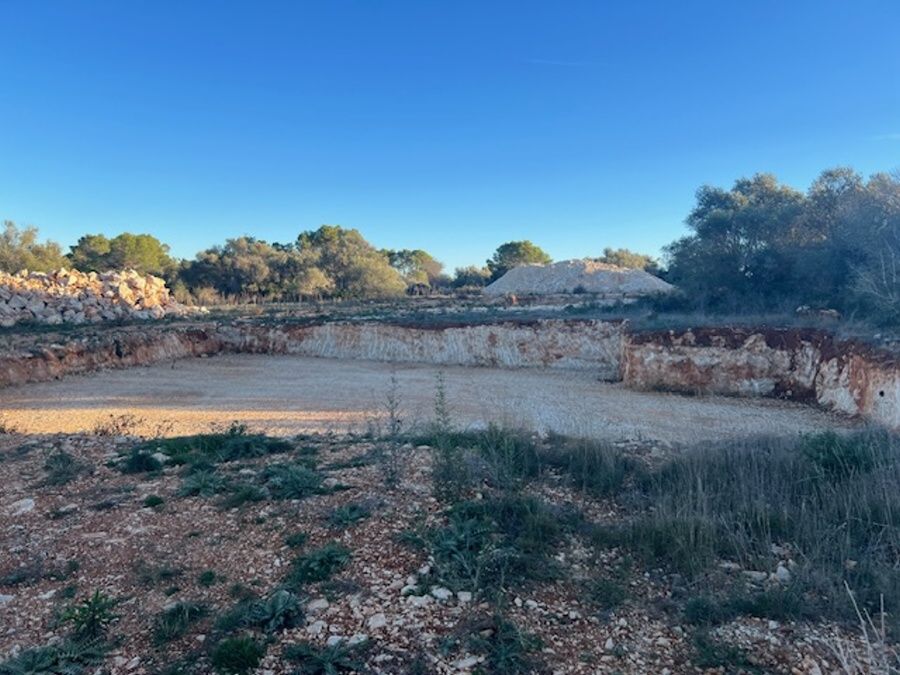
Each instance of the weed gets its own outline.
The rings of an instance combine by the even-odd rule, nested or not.
[[[611,579],[599,578],[588,581],[585,590],[585,594],[589,601],[604,611],[608,611],[617,607],[623,603],[627,597],[627,588],[621,583]]]
[[[264,480],[273,498],[278,499],[302,499],[317,494],[321,494],[326,491],[322,484],[323,480],[322,475],[304,466],[296,464],[274,464],[268,466],[264,473]]]
[[[268,495],[267,491],[255,485],[242,483],[231,487],[230,492],[221,502],[222,507],[226,509],[238,508],[248,503],[262,501],[266,499]]]
[[[568,477],[574,487],[595,496],[605,496],[617,493],[622,487],[628,476],[637,472],[639,466],[636,461],[624,457],[621,452],[608,444],[602,442],[583,439],[567,439],[553,436],[548,442],[547,447],[541,451],[539,460],[542,465],[555,468]]]
[[[135,450],[152,454],[158,452],[169,456],[171,463],[179,465],[204,463],[208,465],[260,457],[267,455],[288,452],[293,446],[287,441],[256,434],[247,434],[245,428],[233,426],[229,431],[222,433],[206,434],[151,440],[136,446]]]
[[[372,512],[371,508],[367,503],[353,502],[338,507],[331,511],[328,518],[331,527],[338,529],[344,529],[359,521],[363,520],[371,516]]]
[[[217,582],[219,578],[216,573],[212,570],[205,570],[199,575],[197,580],[199,585],[203,587],[210,587]]]
[[[149,473],[161,471],[163,467],[162,463],[150,453],[145,451],[134,448],[124,460],[120,463],[119,467],[122,472],[126,474]]]
[[[694,654],[693,662],[698,668],[709,669],[722,669],[722,672],[735,673],[761,673],[760,669],[749,660],[746,652],[740,648],[715,639],[705,632],[700,632],[694,636],[693,641]]]
[[[160,644],[177,639],[186,634],[191,625],[207,614],[207,608],[203,605],[192,602],[180,602],[162,612],[155,620],[153,631],[155,641]]]
[[[112,611],[117,602],[98,590],[81,602],[68,608],[63,612],[62,620],[72,624],[75,633],[79,638],[88,639],[98,638],[104,634],[108,625],[118,617]]]
[[[44,484],[50,486],[59,486],[64,485],[72,481],[81,473],[85,471],[87,467],[78,461],[70,454],[62,450],[57,450],[48,454],[45,460],[43,467],[47,474],[44,480]]]
[[[9,659],[0,663],[0,675],[71,675],[90,671],[89,667],[96,666],[103,662],[109,646],[99,639],[85,639],[71,638],[51,645],[28,649]]]
[[[225,490],[227,486],[225,479],[213,471],[201,470],[188,475],[183,479],[181,487],[178,494],[183,497],[195,496],[210,497]]]
[[[331,542],[296,559],[288,576],[288,583],[294,586],[301,586],[307,584],[326,580],[349,563],[351,555],[349,549],[336,542]]]
[[[157,508],[163,505],[165,501],[162,497],[152,494],[144,498],[143,502],[143,506],[147,508]]]
[[[240,628],[261,630],[267,633],[271,633],[299,626],[303,624],[305,616],[300,600],[296,594],[284,589],[279,589],[262,599],[245,599],[240,602],[229,612],[221,618],[217,624],[220,629],[229,632]]]
[[[168,583],[181,576],[183,570],[166,564],[159,566],[154,566],[149,564],[143,560],[139,560],[135,565],[135,570],[138,582],[148,586],[156,586],[164,583]]]
[[[478,630],[473,632],[469,640],[469,648],[474,652],[483,654],[486,659],[480,672],[500,674],[498,675],[533,673],[540,671],[540,666],[530,654],[540,649],[541,641],[531,634],[524,633],[511,621],[496,613],[486,621],[477,626]]]
[[[92,430],[93,434],[100,436],[126,436],[135,435],[137,428],[144,424],[144,420],[132,414],[119,414],[121,415],[110,414],[107,418],[97,420]]]
[[[460,502],[449,509],[447,525],[433,530],[426,535],[442,581],[454,589],[465,590],[479,589],[489,596],[495,596],[504,591],[507,585],[554,578],[558,567],[552,557],[571,518],[554,510],[536,498],[510,495],[495,498]]]
[[[234,638],[227,638],[218,643],[212,652],[211,659],[212,664],[216,671],[225,675],[244,675],[255,669],[259,664],[265,652],[265,647],[252,638],[248,637],[236,637]]]
[[[305,545],[308,540],[309,536],[306,532],[295,532],[285,537],[284,544],[291,548],[299,548]]]
[[[319,647],[306,642],[302,642],[286,647],[284,654],[285,658],[298,664],[298,674],[307,675],[336,675],[342,672],[355,672],[362,671],[366,666],[357,657],[368,648],[367,641],[351,645],[343,642],[331,646]]]

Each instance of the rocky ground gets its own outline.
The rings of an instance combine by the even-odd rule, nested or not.
[[[218,622],[243,596],[265,597],[281,585],[296,559],[335,541],[349,549],[349,561],[329,578],[305,584],[300,592],[304,617],[274,631],[244,630],[265,643],[265,654],[253,673],[338,672],[299,669],[290,646],[309,643],[314,649],[346,649],[374,673],[442,673],[497,672],[468,638],[473,635],[497,642],[496,603],[488,603],[473,589],[447,589],[435,575],[428,550],[415,545],[416,534],[444,522],[444,505],[432,494],[432,448],[409,444],[399,447],[396,482],[388,484],[377,444],[360,437],[312,436],[294,438],[287,452],[233,462],[222,468],[229,480],[253,482],[274,462],[297,461],[317,470],[326,488],[301,500],[266,497],[227,504],[223,495],[186,496],[184,470],[160,455],[164,467],[150,472],[122,473],[122,461],[140,439],[122,435],[24,435],[10,433],[0,436],[0,658],[57,641],[66,633],[65,609],[99,591],[115,601],[115,621],[106,629],[113,644],[98,673],[212,672],[210,655],[225,634]],[[636,673],[765,672],[808,674],[840,672],[832,646],[840,638],[849,649],[862,649],[855,630],[826,623],[780,622],[743,618],[724,624],[711,632],[716,644],[742,648],[747,660],[739,667],[706,665],[698,650],[695,627],[685,624],[674,602],[683,581],[659,569],[644,569],[618,549],[595,546],[569,536],[554,555],[563,572],[557,579],[515,587],[499,605],[506,619],[537,639],[528,643],[530,667],[506,672]],[[551,471],[529,489],[555,507],[579,510],[589,522],[613,522],[622,515],[612,501],[587,497]],[[157,617],[180,601],[201,605],[205,611],[180,634],[161,642]],[[630,442],[619,446],[639,461],[659,461],[669,450],[649,442]],[[586,580],[618,578],[622,597],[598,599],[585,592]],[[71,461],[53,460],[63,452]]]

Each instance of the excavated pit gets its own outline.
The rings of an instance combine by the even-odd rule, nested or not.
[[[144,418],[145,432],[186,433],[237,420],[280,434],[311,430],[363,430],[381,411],[392,371],[397,370],[409,424],[429,420],[437,369],[446,371],[460,425],[467,426],[499,421],[562,433],[602,437],[648,437],[684,441],[757,433],[786,433],[845,426],[851,418],[866,419],[895,428],[900,427],[900,370],[886,354],[815,331],[714,328],[658,332],[632,332],[624,322],[585,320],[538,320],[467,325],[423,325],[382,322],[339,322],[302,325],[244,322],[117,328],[67,336],[55,342],[21,339],[0,358],[0,406],[8,422],[28,432],[90,430],[100,416],[130,412]],[[64,378],[63,382],[34,384]]]

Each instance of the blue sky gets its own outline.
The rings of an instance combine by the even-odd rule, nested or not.
[[[69,246],[82,232],[151,232],[185,258],[225,238],[247,234],[272,241],[291,241],[301,231],[329,223],[359,228],[377,246],[426,248],[451,267],[483,261],[499,243],[529,237],[559,259],[599,254],[604,246],[622,246],[653,253],[679,235],[699,184],[730,185],[736,177],[766,170],[803,189],[825,167],[850,164],[865,173],[900,169],[900,2],[882,1],[675,2],[385,1],[376,0],[300,2],[0,0],[3,51],[0,68],[0,217],[38,226],[43,234]]]

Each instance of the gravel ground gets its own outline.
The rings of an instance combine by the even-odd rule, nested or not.
[[[402,414],[407,427],[427,423],[432,415],[438,369],[434,366],[262,355],[227,355],[68,378],[57,382],[26,385],[0,390],[0,412],[8,424],[25,433],[67,433],[90,430],[111,416],[130,414],[140,419],[129,431],[146,434],[178,434],[202,431],[238,420],[254,429],[282,435],[309,432],[363,430],[383,416],[392,374],[396,374]],[[765,433],[787,434],[850,426],[847,420],[798,404],[777,401],[711,397],[694,398],[680,395],[631,391],[621,385],[602,382],[588,372],[450,367],[443,369],[450,409],[456,425],[478,427],[494,421],[571,435],[618,439],[650,439],[681,443]]]

